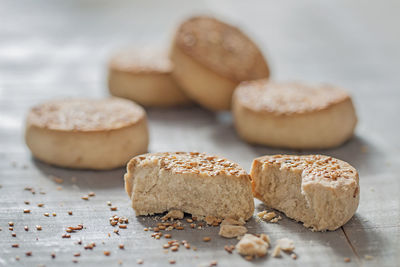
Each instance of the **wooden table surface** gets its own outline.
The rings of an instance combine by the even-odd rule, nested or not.
[[[101,264],[105,266],[135,266],[138,259],[144,259],[144,266],[169,265],[168,260],[175,259],[177,266],[204,266],[217,259],[219,266],[400,266],[400,147],[399,142],[400,116],[400,52],[400,2],[396,0],[378,1],[319,1],[315,0],[259,1],[151,1],[29,1],[1,0],[0,5],[0,184],[0,266],[97,266]],[[261,223],[253,219],[248,223],[249,233],[268,233],[273,241],[286,236],[294,240],[298,259],[294,260],[285,254],[280,260],[270,256],[248,263],[236,253],[229,255],[222,247],[238,242],[217,237],[218,227],[198,230],[171,231],[174,239],[189,241],[198,251],[182,249],[178,252],[163,253],[162,245],[166,239],[155,240],[142,228],[156,225],[152,217],[136,218],[123,188],[123,168],[104,172],[71,170],[53,167],[33,159],[23,140],[24,118],[30,106],[48,99],[66,97],[100,97],[108,95],[105,81],[106,63],[111,52],[128,44],[167,46],[174,28],[181,19],[195,13],[211,13],[239,25],[257,41],[269,60],[273,73],[273,79],[333,83],[347,88],[353,96],[359,119],[355,137],[341,147],[329,150],[302,152],[327,154],[347,161],[360,171],[361,199],[357,213],[346,225],[334,232],[314,233],[286,217],[277,224]],[[232,126],[232,119],[229,113],[214,114],[197,107],[182,109],[148,109],[151,140],[150,151],[201,151],[218,154],[234,160],[249,170],[252,159],[265,154],[301,152],[248,145],[238,138]],[[107,221],[112,214],[129,217],[128,229],[121,229],[117,236]],[[83,230],[72,234],[71,240],[60,238],[66,226],[81,224],[85,226]],[[92,191],[97,195],[86,202],[79,197]],[[97,245],[93,250],[84,250],[83,245],[94,241]],[[13,221],[16,237],[12,237],[8,227],[8,221]],[[106,204],[108,200],[119,208],[113,213]],[[64,178],[63,184],[57,184],[51,176]],[[213,241],[206,243],[201,241],[204,236],[211,236]],[[36,195],[23,189],[28,186],[34,188]],[[266,209],[260,202],[256,202],[257,210]],[[24,208],[31,209],[31,214],[23,214]],[[111,251],[110,257],[102,255],[105,250]],[[125,243],[125,250],[117,248],[120,243]],[[34,225],[42,225],[42,231],[37,231]],[[344,263],[344,257],[350,257],[351,263]],[[20,248],[11,248],[13,243],[19,243]],[[31,257],[24,256],[27,251],[33,252]],[[53,251],[57,255],[54,260],[50,256]],[[37,203],[44,203],[44,207],[37,207]],[[75,243],[82,239],[83,246]],[[81,257],[72,256],[80,251]],[[49,211],[50,217],[42,216]],[[72,217],[66,213],[73,210]],[[24,231],[25,224],[30,230]]]

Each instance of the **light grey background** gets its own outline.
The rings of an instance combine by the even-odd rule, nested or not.
[[[286,265],[301,266],[399,266],[400,237],[399,126],[400,106],[400,52],[400,2],[395,0],[379,1],[310,1],[138,1],[27,1],[1,0],[0,8],[0,186],[0,266],[34,266],[42,264],[48,266],[73,265],[74,253],[81,252],[77,266],[117,266],[120,259],[124,266],[136,265],[136,259],[143,258],[145,266],[168,265],[168,259],[175,259],[180,266],[208,264],[212,260],[218,260],[219,266]],[[224,244],[235,244],[237,240],[228,240],[217,237],[217,228],[172,232],[173,238],[187,240],[199,248],[197,252],[182,249],[176,253],[163,254],[162,247],[165,241],[154,240],[142,228],[156,224],[151,218],[136,218],[123,189],[123,169],[103,172],[75,171],[52,167],[32,159],[23,141],[24,117],[31,106],[47,99],[66,97],[99,97],[108,95],[106,85],[106,64],[111,51],[130,44],[137,45],[167,46],[175,27],[182,18],[199,13],[213,14],[239,26],[258,42],[270,62],[273,79],[333,83],[347,88],[353,96],[359,118],[356,137],[337,149],[307,152],[327,154],[348,161],[360,171],[361,201],[357,213],[344,227],[334,232],[314,233],[285,217],[279,224],[249,222],[249,231],[253,233],[268,233],[273,241],[286,236],[294,240],[298,257],[295,262],[286,255],[280,260],[269,257],[249,263],[236,254],[230,255],[223,250]],[[196,150],[219,154],[239,163],[248,170],[254,157],[275,153],[298,153],[298,151],[280,150],[248,145],[240,140],[233,130],[230,113],[216,114],[195,107],[169,110],[148,109],[151,135],[150,151]],[[109,215],[116,214],[129,217],[130,225],[117,236],[108,222]],[[67,239],[61,239],[64,227],[83,223],[86,228]],[[97,247],[91,252],[74,243],[80,239],[85,243],[96,242]],[[55,175],[65,179],[61,192],[49,175]],[[86,203],[79,197],[93,190],[97,195]],[[17,238],[12,237],[8,227],[8,221],[14,221]],[[105,204],[109,199],[120,209],[112,213]],[[30,185],[38,191],[34,196],[23,188]],[[44,217],[43,212],[57,212],[57,217]],[[212,240],[209,244],[201,241],[204,236],[211,236]],[[103,250],[111,250],[111,257],[103,256]],[[31,208],[31,214],[22,214],[23,208]],[[40,233],[34,229],[38,223],[44,228]],[[125,250],[118,250],[118,243],[125,243]],[[343,257],[351,257],[351,263],[344,263]],[[23,254],[32,250],[33,256],[28,258]],[[365,255],[373,255],[373,260],[365,261]],[[21,248],[11,248],[12,243],[19,243]],[[53,250],[58,256],[52,260],[50,254]],[[42,209],[35,205],[40,202],[46,203]],[[67,216],[67,210],[73,210],[74,216]],[[23,200],[30,200],[32,205],[24,205]],[[23,229],[24,224],[31,228],[27,233]],[[258,210],[266,208],[257,202]],[[14,261],[17,255],[22,259],[18,262]],[[42,189],[46,195],[39,194]]]

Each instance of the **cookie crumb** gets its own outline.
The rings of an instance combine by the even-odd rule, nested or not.
[[[287,238],[283,238],[278,240],[277,241],[278,245],[280,246],[281,250],[288,253],[293,251],[295,249],[294,242],[291,240]]]
[[[272,253],[272,257],[279,258],[277,257],[281,257],[281,253],[280,255],[281,249],[279,245],[276,245]]]

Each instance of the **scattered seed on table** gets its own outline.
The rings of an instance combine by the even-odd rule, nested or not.
[[[28,201],[24,201],[25,204],[28,205],[31,203]]]
[[[39,207],[43,207],[45,205],[42,203],[38,203],[37,206]]]
[[[44,213],[44,216],[49,217],[49,213]]]
[[[42,227],[40,225],[36,225],[36,229],[39,231],[43,230],[42,229]]]
[[[115,206],[114,206],[109,209],[112,211],[117,211],[117,207]]]
[[[27,231],[29,230],[28,226],[24,226],[24,230]]]
[[[9,224],[9,226],[14,226],[14,222],[11,221],[7,224]]]
[[[12,247],[15,248],[19,248],[19,244],[17,242],[16,244],[12,244]]]
[[[32,252],[30,251],[29,251],[25,253],[27,257],[28,256],[32,256]]]
[[[91,192],[87,195],[90,197],[96,196],[95,195],[95,193],[93,192]]]
[[[56,215],[56,213],[52,213],[52,216],[55,217]]]
[[[110,206],[112,205],[111,201],[107,201],[107,205]]]
[[[119,225],[119,228],[122,229],[126,229],[128,227],[125,225]]]
[[[57,255],[53,252],[52,254],[51,252],[51,257],[54,259],[56,256]]]
[[[89,200],[89,197],[87,196],[82,196],[81,199],[84,200]]]
[[[208,242],[211,241],[211,237],[204,237],[203,240],[204,242]]]
[[[79,253],[75,253],[74,256],[74,257],[78,257],[82,255],[78,252]]]
[[[13,236],[11,237],[16,237],[16,233],[14,232],[13,231],[11,235]]]
[[[119,248],[122,249],[124,249],[124,244],[119,244]]]
[[[218,265],[217,261],[213,260],[215,261],[211,261],[210,266],[217,266]]]
[[[9,230],[12,231],[15,229],[13,227],[9,227]]]
[[[170,265],[171,264],[175,264],[177,262],[174,260],[169,260]]]
[[[102,253],[106,256],[110,256],[111,252],[110,254],[110,251],[105,251]]]
[[[68,211],[68,215],[73,215],[73,212],[72,211]]]
[[[143,264],[144,262],[144,260],[140,259],[138,259],[137,262],[137,264]]]

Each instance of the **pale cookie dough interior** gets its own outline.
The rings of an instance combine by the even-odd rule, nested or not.
[[[242,219],[247,219],[252,216],[254,209],[254,203],[251,188],[250,177],[243,169],[236,164],[226,159],[195,152],[190,153],[182,152],[164,153],[147,154],[133,158],[128,164],[125,176],[125,188],[132,201],[132,206],[135,210],[137,215],[149,215],[172,210],[178,210],[188,213],[201,219],[210,216],[221,219],[227,218]]]
[[[320,155],[298,156],[277,155],[275,156],[266,156],[255,159],[253,163],[251,172],[254,196],[261,200],[269,207],[274,208],[283,212],[289,217],[299,221],[303,222],[305,227],[310,227],[315,231],[334,230],[345,224],[353,215],[358,207],[359,199],[359,184],[357,171],[350,165],[346,162],[329,157]]]

